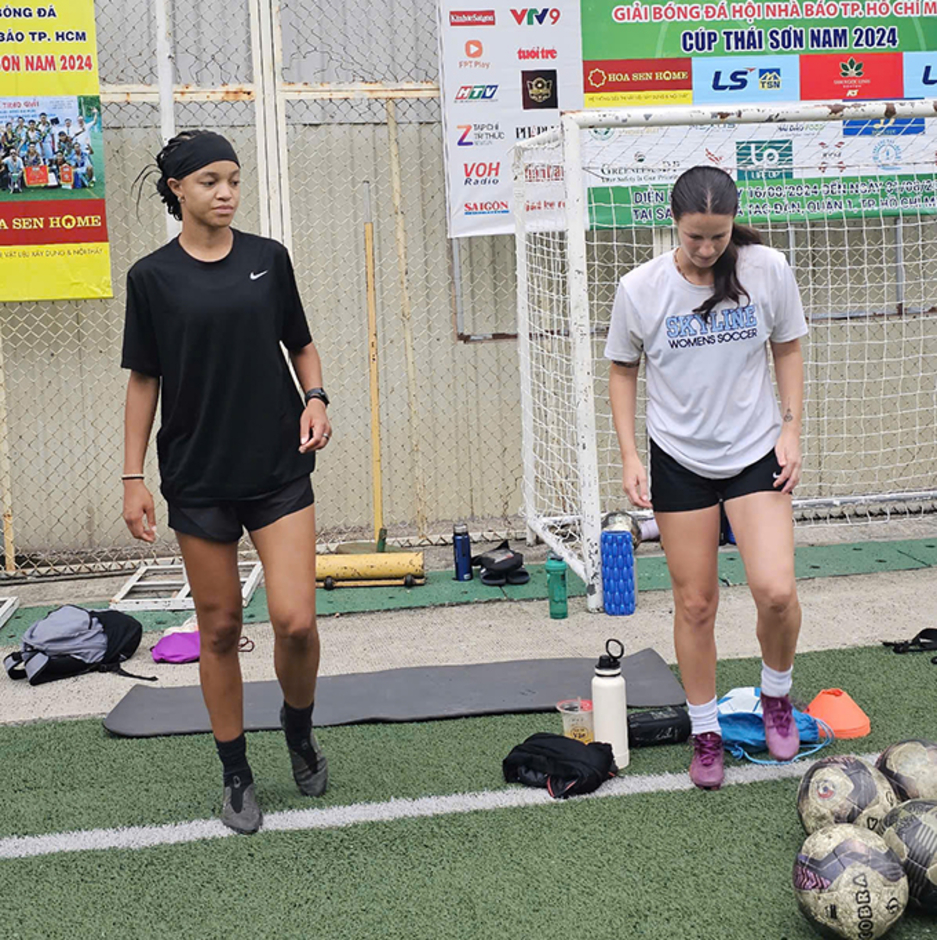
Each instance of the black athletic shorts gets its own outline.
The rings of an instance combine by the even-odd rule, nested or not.
[[[683,466],[651,440],[650,480],[653,508],[655,512],[677,512],[697,510],[717,505],[725,501],[752,493],[764,491],[778,491],[774,483],[781,470],[773,448],[762,458],[732,477],[721,479],[712,479],[701,476]]]
[[[174,531],[212,541],[225,543],[236,542],[241,538],[243,528],[250,532],[263,528],[286,516],[306,508],[314,503],[314,494],[309,476],[304,476],[265,496],[252,499],[223,502],[213,506],[181,507],[169,502],[169,525]]]

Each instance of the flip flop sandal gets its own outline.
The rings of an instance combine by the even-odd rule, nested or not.
[[[908,641],[883,641],[883,645],[892,648],[895,653],[902,654],[913,652],[937,652],[937,629],[929,628],[923,630],[912,639]],[[937,665],[937,655],[930,660],[933,664]]]
[[[506,573],[507,584],[512,585],[522,585],[528,583],[530,579],[529,573],[523,566]]]
[[[480,579],[486,586],[501,587],[507,583],[506,575],[496,572],[491,572],[487,569],[483,567],[480,572]]]

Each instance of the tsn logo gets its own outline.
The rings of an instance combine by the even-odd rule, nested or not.
[[[555,25],[560,20],[561,12],[558,8],[525,8],[521,9],[511,9],[511,13],[517,25],[521,26],[525,25],[529,26],[540,25]]]

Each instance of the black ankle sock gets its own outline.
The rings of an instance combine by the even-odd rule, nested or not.
[[[238,738],[225,742],[215,739],[216,747],[223,765],[224,785],[238,791],[238,801],[240,801],[240,793],[250,785],[253,781],[252,773],[246,758],[246,739],[243,732]]]
[[[285,732],[288,744],[292,749],[299,749],[308,744],[310,731],[312,726],[312,715],[314,707],[314,702],[307,707],[298,709],[294,708],[284,701],[285,727]]]

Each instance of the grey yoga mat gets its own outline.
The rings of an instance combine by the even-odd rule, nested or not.
[[[319,677],[314,721],[318,727],[376,722],[404,722],[485,715],[551,711],[559,700],[576,696],[589,697],[594,664],[593,659],[567,658],[453,666],[412,667],[376,672]],[[143,737],[210,732],[210,725],[199,686],[157,689],[149,685],[135,685],[105,718],[104,727],[113,734],[126,737]],[[685,704],[685,694],[665,661],[650,647],[621,660],[629,707],[649,707]],[[244,716],[246,731],[278,729],[282,695],[276,681],[246,683],[244,687]]]

